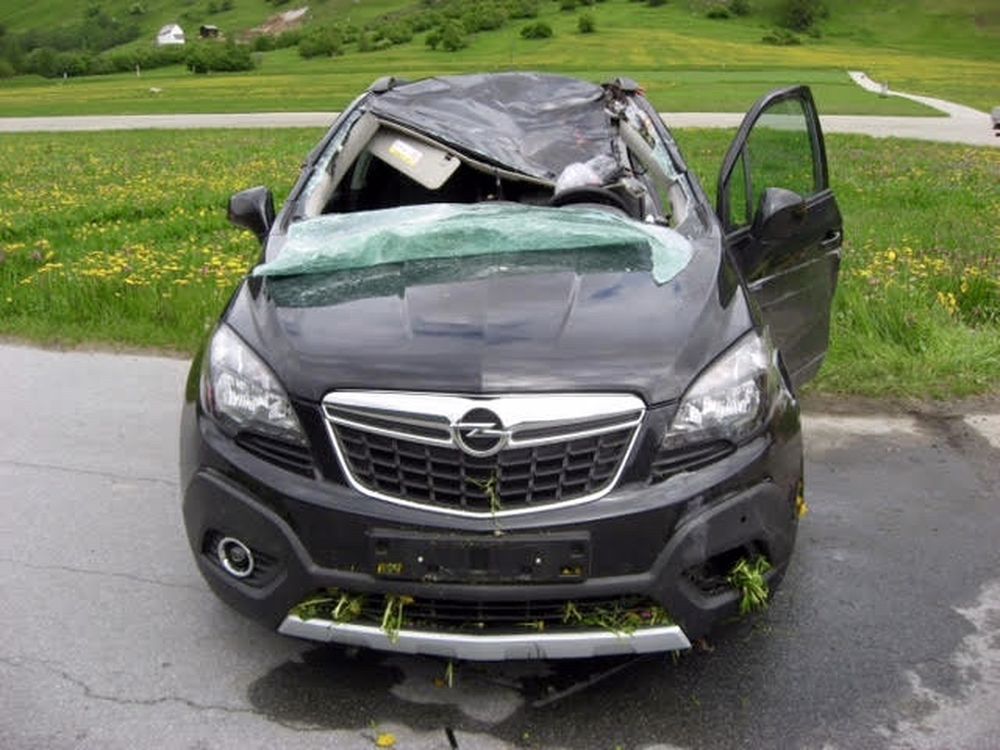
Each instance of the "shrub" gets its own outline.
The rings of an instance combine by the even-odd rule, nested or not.
[[[105,75],[120,72],[115,66],[111,58],[107,56],[100,56],[92,59],[88,74],[92,76],[97,75]]]
[[[440,23],[437,14],[423,11],[415,14],[410,18],[410,25],[414,33],[419,33],[430,30]]]
[[[357,40],[361,30],[358,27],[348,23],[341,23],[336,26],[344,43],[355,43]]]
[[[776,46],[793,46],[800,45],[801,41],[798,36],[785,29],[773,29],[763,36],[761,40],[763,43]]]
[[[60,77],[64,72],[70,75],[101,75],[124,72],[133,72],[137,64],[143,70],[153,69],[184,62],[189,50],[179,46],[169,46],[161,47],[149,46],[95,56],[85,52],[66,52],[58,53],[53,50],[39,51],[22,59],[15,69],[19,72],[35,73],[49,77]]]
[[[443,28],[441,34],[441,48],[448,52],[454,52],[467,46],[467,42],[461,25],[454,21],[449,21]]]
[[[425,40],[425,44],[433,50],[436,50],[441,41],[442,35],[440,29],[435,29],[426,35]]]
[[[783,0],[779,10],[782,25],[794,31],[805,32],[819,20],[828,16],[828,11],[823,0]]]
[[[717,6],[710,9],[706,13],[706,17],[710,19],[720,20],[729,19],[730,17],[730,12],[728,8],[724,6]]]
[[[533,0],[512,0],[508,5],[508,16],[513,19],[532,18],[536,18],[539,12],[538,3]]]
[[[588,34],[596,32],[596,25],[594,17],[591,13],[582,13],[578,20],[578,31],[582,34]]]
[[[253,69],[254,65],[250,47],[246,45],[238,45],[230,41],[224,45],[212,42],[198,43],[191,45],[187,53],[185,62],[190,71],[197,74],[202,74],[214,71],[223,72],[241,71]]]
[[[522,27],[520,33],[521,37],[527,39],[541,39],[553,37],[553,31],[550,25],[542,20]]]
[[[749,16],[752,10],[749,0],[730,0],[728,8],[731,13],[736,16]]]
[[[647,4],[651,7],[658,7],[662,6],[666,4],[667,0],[647,0]]]
[[[490,3],[484,3],[471,7],[462,17],[463,25],[470,34],[478,31],[495,30],[501,28],[506,21],[507,17],[504,9],[497,5]]]
[[[275,38],[266,34],[262,34],[254,38],[251,45],[254,51],[259,52],[267,52],[275,49]]]
[[[55,56],[54,63],[54,76],[61,76],[65,74],[69,76],[82,76],[86,75],[90,72],[91,64],[91,57],[85,53],[65,52]]]
[[[140,16],[145,15],[147,11],[145,7],[142,3],[136,2],[130,6],[128,11],[129,15],[136,16]]]
[[[39,47],[31,51],[23,60],[22,67],[23,72],[32,73],[46,77],[53,77],[57,75],[56,68],[56,63],[57,55],[56,51],[48,47]]]
[[[560,10],[565,11],[572,11],[576,9],[577,5],[577,0],[559,0],[559,4]]]
[[[374,50],[374,41],[371,34],[367,31],[363,31],[359,33],[357,40],[357,48],[359,52],[370,52]]]
[[[295,46],[299,43],[303,35],[302,29],[293,29],[285,31],[274,37],[274,49],[282,49]]]
[[[16,72],[12,64],[8,61],[4,59],[0,59],[0,79],[10,78],[14,76]]]
[[[413,37],[413,31],[409,24],[404,21],[394,24],[384,31],[385,38],[389,39],[392,44],[402,44],[411,41]]]
[[[298,47],[300,56],[306,59],[321,56],[326,56],[330,57],[342,54],[340,35],[333,29],[327,27],[317,26],[308,30],[299,42]]]

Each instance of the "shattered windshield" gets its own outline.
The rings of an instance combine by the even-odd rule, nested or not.
[[[573,250],[639,251],[649,258],[653,279],[660,284],[668,282],[684,269],[692,257],[692,245],[684,236],[667,227],[630,220],[618,214],[594,208],[554,208],[495,202],[475,204],[439,204],[398,207],[366,212],[326,215],[291,224],[283,251],[277,258],[254,269],[254,276],[285,276],[317,274],[433,259],[474,257],[495,254],[534,253]]]

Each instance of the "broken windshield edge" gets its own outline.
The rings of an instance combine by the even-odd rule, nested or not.
[[[288,308],[328,306],[375,297],[404,297],[410,288],[480,280],[489,277],[571,272],[579,276],[602,273],[651,272],[652,268],[648,251],[643,248],[621,247],[613,249],[583,249],[537,253],[501,253],[454,259],[425,259],[329,273],[271,277],[257,280],[266,282],[268,293],[278,306]]]
[[[694,253],[689,239],[667,227],[635,221],[605,210],[579,207],[550,208],[511,203],[444,204],[406,206],[360,212],[324,215],[291,224],[281,255],[253,270],[254,277],[294,276],[366,268],[399,262],[517,253],[634,248],[648,252],[654,281],[658,284],[667,283],[686,267]]]

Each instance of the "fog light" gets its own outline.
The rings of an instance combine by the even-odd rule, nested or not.
[[[254,571],[254,558],[250,549],[241,541],[232,537],[224,537],[217,544],[216,551],[219,561],[226,571],[237,578],[246,578]]]

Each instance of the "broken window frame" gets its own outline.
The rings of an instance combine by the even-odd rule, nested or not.
[[[696,186],[692,183],[674,142],[662,123],[657,124],[650,114],[651,109],[645,101],[628,96],[609,103],[608,114],[618,122],[617,147],[619,160],[622,164],[622,177],[610,187],[636,198],[636,185],[645,195],[638,196],[643,215],[630,218],[669,225],[690,237],[702,235],[710,225],[700,208]],[[292,222],[330,213],[327,207],[353,166],[366,154],[372,156],[369,145],[379,132],[394,132],[451,155],[463,165],[497,180],[498,192],[489,199],[503,199],[502,180],[524,183],[548,190],[554,190],[554,181],[533,176],[483,160],[403,123],[373,114],[361,96],[348,112],[345,120],[310,157],[312,168],[301,189],[292,197],[293,209],[290,213]],[[367,131],[363,145],[357,146],[351,140],[359,135],[359,124]],[[629,144],[622,133],[628,134]]]

